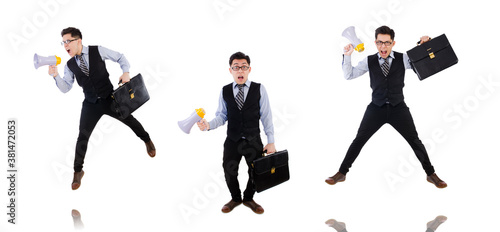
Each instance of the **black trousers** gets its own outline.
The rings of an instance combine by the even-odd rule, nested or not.
[[[248,171],[249,179],[245,190],[243,194],[243,201],[252,200],[255,193],[255,187],[253,182],[250,177],[251,175],[251,165],[254,160],[262,156],[263,150],[263,145],[260,136],[250,140],[245,139],[241,139],[235,142],[227,137],[224,144],[223,165],[226,183],[231,194],[232,200],[239,202],[242,201],[240,188],[238,180],[238,174],[239,164],[243,156],[244,157],[248,167]]]
[[[149,134],[145,131],[140,122],[135,119],[132,115],[124,119],[119,119],[119,115],[113,110],[112,105],[112,101],[111,97],[104,99],[100,99],[95,103],[91,103],[85,100],[83,101],[82,106],[79,129],[79,133],[76,146],[76,150],[74,164],[74,171],[78,172],[82,170],[85,156],[87,150],[89,139],[96,125],[100,119],[104,114],[108,115],[120,121],[126,125],[131,128],[138,137],[145,142],[149,142],[150,140]]]
[[[427,175],[430,175],[434,173],[434,169],[430,161],[426,150],[417,133],[412,116],[406,104],[403,102],[395,106],[388,104],[386,104],[380,107],[372,103],[369,104],[366,110],[357,133],[356,137],[350,146],[339,170],[342,174],[346,174],[359,154],[363,146],[378,129],[385,124],[388,123],[396,129],[410,145],[421,164]]]

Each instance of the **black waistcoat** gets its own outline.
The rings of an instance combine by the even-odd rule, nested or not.
[[[395,59],[393,59],[389,72],[387,77],[384,76],[380,65],[378,59],[379,59],[377,54],[368,56],[368,61],[370,80],[371,81],[370,85],[372,89],[372,102],[377,105],[381,106],[387,102],[394,106],[404,101],[404,97],[403,92],[405,70],[402,53],[394,52]]]
[[[98,50],[98,46],[88,46],[89,54],[89,76],[86,76],[81,70],[76,61],[77,56],[71,59],[67,62],[67,66],[74,74],[78,84],[82,87],[85,95],[85,100],[86,100],[92,103],[96,102],[98,98],[105,98],[109,97],[113,90],[113,86],[109,79],[109,74],[107,71],[105,63],[102,59]]]
[[[251,82],[249,90],[243,106],[241,110],[238,107],[234,96],[232,83],[223,87],[223,99],[225,100],[227,107],[227,112],[228,124],[227,135],[231,140],[236,141],[243,137],[244,137],[250,140],[260,136],[259,122],[260,118],[260,85],[259,83]]]

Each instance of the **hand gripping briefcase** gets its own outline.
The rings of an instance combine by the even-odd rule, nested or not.
[[[130,81],[122,85],[115,90],[113,92],[111,96],[113,99],[113,106],[115,111],[119,114],[121,119],[124,119],[150,99],[150,97],[145,85],[142,75],[139,74],[134,77],[130,79]]]
[[[413,69],[417,74],[419,79],[423,80],[430,76],[447,68],[457,63],[458,59],[449,42],[445,34],[443,34],[435,38],[434,38],[427,42],[415,47],[407,52],[407,54],[410,59]]]
[[[253,161],[252,166],[252,178],[255,185],[255,189],[257,192],[261,192],[289,180],[290,176],[289,174],[288,157],[288,151],[284,150],[257,159]]]

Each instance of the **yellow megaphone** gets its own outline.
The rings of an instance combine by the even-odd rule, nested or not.
[[[47,56],[49,57],[40,56],[35,53],[33,62],[36,69],[37,69],[41,66],[48,65],[59,65],[61,62],[61,58],[57,56]]]

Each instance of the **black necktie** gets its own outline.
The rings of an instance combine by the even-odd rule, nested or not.
[[[244,98],[244,89],[243,91],[244,84],[238,84],[239,91],[236,96],[236,100],[235,98],[238,108],[241,110],[242,106],[243,108]]]
[[[80,67],[83,73],[87,76],[89,76],[89,71],[83,59],[83,54],[78,56],[80,63],[79,67]]]
[[[388,58],[386,58],[385,57],[384,62],[381,67],[383,72],[384,76],[387,76],[389,72],[389,65]]]

